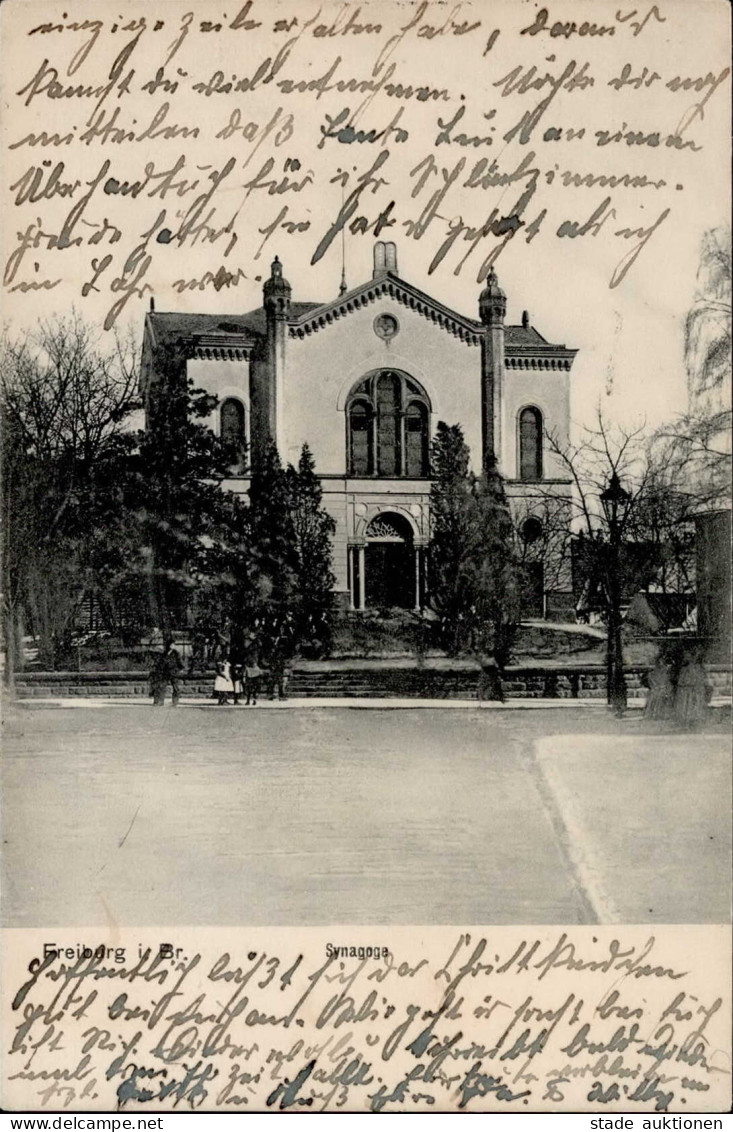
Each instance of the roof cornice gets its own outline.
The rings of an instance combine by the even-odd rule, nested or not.
[[[472,347],[479,345],[485,332],[483,325],[456,312],[391,272],[386,272],[362,284],[334,300],[288,321],[290,336],[301,339],[311,335],[356,311],[386,296],[413,310]],[[536,343],[526,344],[505,342],[505,365],[510,369],[569,370],[578,351],[561,345]]]
[[[467,344],[474,346],[480,345],[482,333],[480,325],[452,310],[392,273],[386,272],[332,301],[289,322],[291,337],[303,338],[317,332],[334,322],[386,296],[413,310]]]
[[[232,360],[237,361],[248,360],[256,343],[248,336],[225,331],[219,334],[205,334],[193,336],[188,336],[184,339],[188,347],[188,357],[203,360]]]
[[[564,347],[538,347],[514,346],[506,345],[505,350],[505,368],[510,369],[534,369],[557,370],[570,370],[578,350]]]

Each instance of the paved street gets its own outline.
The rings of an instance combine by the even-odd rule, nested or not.
[[[703,735],[675,735],[634,715],[617,724],[601,709],[502,711],[431,709],[356,710],[345,707],[279,711],[203,706],[157,710],[142,702],[117,706],[65,708],[20,705],[10,709],[4,744],[4,923],[9,926],[92,924],[220,924],[422,923],[441,924],[632,922],[718,922],[728,919],[730,843],[730,755],[727,729],[720,725]]]

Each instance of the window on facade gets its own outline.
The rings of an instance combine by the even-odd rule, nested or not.
[[[523,617],[544,618],[544,568],[542,562],[526,562],[520,572],[520,609]]]
[[[233,455],[232,463],[239,465],[243,462],[246,442],[245,411],[243,403],[235,398],[228,398],[221,404],[220,415],[220,438]]]
[[[536,542],[542,537],[543,531],[543,525],[541,520],[534,516],[530,516],[524,522],[522,526],[522,536],[524,541],[529,544]]]
[[[519,419],[519,479],[525,482],[534,482],[542,479],[542,415],[539,409],[531,406],[522,410]]]
[[[369,475],[373,472],[372,449],[372,413],[370,404],[361,400],[353,403],[350,408],[349,417],[351,465],[350,473],[356,476]]]
[[[428,443],[427,410],[424,403],[413,401],[408,404],[405,416],[405,440],[406,444],[405,461],[405,474],[410,477],[417,478],[423,477],[427,474],[428,456]]]
[[[377,451],[378,455],[377,466],[378,474],[382,476],[394,476],[400,474],[400,380],[397,374],[386,372],[377,377],[376,390],[377,414]]]
[[[381,371],[363,380],[355,387],[347,404],[348,454],[349,475],[407,476],[421,479],[428,475],[429,424],[430,406],[427,397],[417,383],[394,371]]]

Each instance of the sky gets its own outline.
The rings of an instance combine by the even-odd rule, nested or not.
[[[123,292],[109,288],[114,279],[132,281],[141,257],[152,255],[139,296],[132,294],[117,321],[139,329],[152,292],[157,309],[239,313],[261,305],[261,282],[275,253],[281,258],[296,301],[329,300],[337,295],[344,253],[351,287],[371,276],[374,220],[392,200],[395,223],[381,234],[397,243],[399,275],[463,314],[477,316],[481,263],[500,240],[485,236],[455,273],[468,245],[462,236],[492,215],[510,215],[529,180],[469,189],[465,180],[478,161],[507,175],[525,163],[537,170],[535,191],[522,216],[523,226],[502,250],[495,267],[508,299],[508,322],[520,322],[523,309],[544,337],[579,349],[572,380],[572,417],[586,422],[600,405],[611,420],[659,425],[687,407],[681,325],[694,298],[700,242],[706,230],[725,222],[729,211],[729,33],[725,2],[682,0],[636,9],[602,1],[564,6],[580,22],[556,28],[535,3],[323,3],[199,4],[189,19],[189,5],[169,0],[159,6],[163,26],[155,31],[148,6],[126,3],[123,17],[108,0],[76,5],[64,24],[55,7],[29,0],[3,5],[4,77],[3,261],[6,270],[24,230],[58,234],[87,187],[105,171],[74,230],[83,245],[59,251],[44,237],[27,253],[4,294],[4,316],[18,332],[74,305],[91,321],[101,322]],[[233,162],[213,197],[212,228],[235,216],[236,245],[224,256],[227,236],[160,243],[160,229],[179,233],[182,215],[201,189],[162,198],[150,186],[182,158],[181,179],[205,178]],[[381,185],[363,191],[355,215],[364,215],[371,230],[337,236],[315,265],[314,253],[356,181],[387,150]],[[174,136],[119,141],[89,130],[89,122],[113,122],[136,138],[162,109]],[[127,89],[114,88],[105,101],[73,91],[102,85],[123,45],[134,43],[123,70],[133,70]],[[221,267],[237,278],[236,286],[179,292],[174,281],[211,278]],[[462,161],[424,235],[414,239],[414,222]],[[244,91],[210,93],[215,71],[244,81]],[[460,237],[431,274],[430,265],[450,228],[462,224]],[[71,137],[68,145],[42,147],[22,141],[43,131]],[[305,229],[262,235],[282,210]],[[120,227],[119,240],[89,246],[90,235],[107,225]],[[619,285],[608,286],[624,255],[644,243]],[[71,192],[47,189],[50,170],[60,162]],[[288,56],[268,81],[252,78],[278,52]],[[350,79],[382,86],[376,93],[332,88]],[[22,293],[19,284],[60,279],[53,289]],[[159,176],[136,195],[124,186],[146,178],[146,166]],[[535,110],[539,122],[522,138],[521,117]],[[563,173],[593,180],[594,184],[563,185]],[[113,260],[95,281],[94,271],[107,253]],[[531,240],[526,226],[546,210]],[[148,230],[155,229],[141,253],[135,250]],[[352,125],[352,137],[339,131],[338,122]],[[95,38],[83,21],[101,24]],[[382,81],[391,67],[391,91]]]

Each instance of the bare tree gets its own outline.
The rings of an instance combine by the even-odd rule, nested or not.
[[[545,433],[548,447],[564,468],[573,486],[573,493],[569,503],[574,528],[582,530],[590,538],[602,537],[605,530],[605,519],[600,497],[614,472],[632,496],[629,518],[633,512],[634,501],[642,494],[648,480],[649,470],[645,459],[646,433],[644,424],[631,428],[609,425],[599,406],[594,426],[583,426],[578,442],[561,442],[553,431]]]
[[[719,391],[723,390],[724,398],[728,403],[731,377],[731,232],[729,227],[719,227],[706,231],[701,244],[696,295],[692,306],[686,317],[684,329],[684,351],[691,411],[701,411],[701,403],[711,399],[719,403]],[[729,392],[725,398],[726,384]]]
[[[3,434],[2,487],[3,513],[3,593],[7,678],[12,680],[23,619],[39,640],[41,654],[50,661],[59,643],[68,635],[75,616],[86,596],[85,556],[97,532],[101,499],[106,496],[105,512],[117,522],[120,518],[108,493],[115,491],[115,468],[125,445],[129,414],[138,404],[137,350],[132,338],[103,345],[76,311],[41,324],[33,334],[14,336],[6,329],[0,342],[0,398]]]
[[[655,435],[655,461],[667,470],[668,479],[679,484],[697,503],[698,510],[712,510],[731,506],[731,409],[722,408],[705,413],[686,413],[675,421],[660,428]]]
[[[722,227],[708,231],[702,241],[695,299],[684,323],[684,354],[688,386],[688,406],[686,412],[657,431],[655,438],[655,459],[658,465],[665,468],[667,479],[694,498],[699,512],[730,508],[731,497],[731,229]]]
[[[632,428],[608,424],[599,408],[594,425],[585,427],[576,443],[561,443],[553,433],[547,435],[548,446],[564,467],[573,484],[573,493],[569,506],[572,532],[583,537],[583,554],[575,556],[586,561],[585,571],[593,574],[601,613],[607,598],[604,581],[604,548],[608,540],[608,526],[601,499],[613,475],[617,476],[629,496],[628,505],[622,517],[619,536],[625,547],[622,564],[624,590],[653,583],[664,592],[688,591],[694,588],[694,516],[698,500],[669,466],[655,438],[650,436],[642,423]]]
[[[525,599],[523,603],[526,611],[528,596],[535,596],[539,601],[540,593],[533,594],[533,588],[541,586],[543,591],[567,592],[571,591],[570,557],[572,506],[571,501],[541,492],[539,496],[512,500],[512,516],[514,525],[517,567]]]

